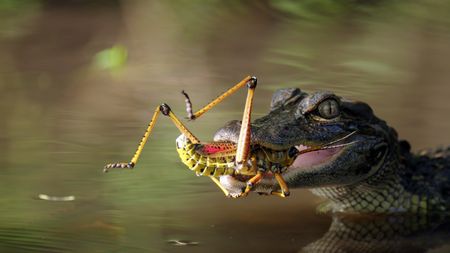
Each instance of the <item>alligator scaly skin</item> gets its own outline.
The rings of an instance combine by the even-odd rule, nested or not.
[[[421,151],[415,154],[409,153],[404,153],[399,160],[392,158],[379,173],[358,184],[350,186],[316,188],[312,190],[315,194],[329,199],[331,203],[331,207],[336,207],[333,211],[360,210],[371,212],[418,212],[423,213],[431,211],[434,212],[443,212],[447,211],[450,205],[450,147],[431,149]]]

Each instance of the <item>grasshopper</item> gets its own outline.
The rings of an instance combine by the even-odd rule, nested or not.
[[[290,150],[282,152],[272,152],[259,147],[252,146],[251,141],[251,115],[253,103],[254,92],[257,85],[257,78],[253,76],[248,76],[215,99],[195,113],[192,113],[192,104],[188,95],[184,91],[182,92],[185,97],[187,113],[190,120],[195,120],[242,87],[247,87],[247,94],[238,141],[235,143],[226,141],[210,142],[202,142],[192,133],[188,129],[173,112],[169,106],[164,103],[156,107],[150,122],[139,144],[135,153],[130,162],[120,163],[113,163],[107,164],[104,168],[104,173],[113,168],[131,169],[135,167],[145,145],[160,114],[169,117],[181,133],[176,142],[176,148],[180,157],[182,162],[199,176],[207,176],[221,189],[226,196],[235,198],[247,196],[254,186],[260,182],[264,176],[269,174],[274,177],[279,185],[280,191],[271,192],[271,194],[282,197],[286,197],[290,194],[289,189],[285,181],[281,175],[283,169],[291,165],[299,152],[298,150]],[[218,178],[226,175],[244,178],[245,184],[245,188],[239,193],[231,193],[223,186]],[[260,166],[259,160],[270,160],[270,164],[275,164],[278,166]]]

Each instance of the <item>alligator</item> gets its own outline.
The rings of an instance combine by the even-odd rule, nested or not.
[[[329,92],[317,92],[309,94],[297,88],[288,88],[276,91],[272,97],[269,114],[251,122],[251,145],[257,145],[276,150],[287,150],[293,147],[300,150],[312,147],[328,147],[299,155],[288,169],[282,172],[282,176],[290,188],[309,188],[315,194],[327,199],[326,204],[320,206],[321,211],[366,213],[390,213],[411,212],[415,213],[446,212],[450,207],[450,146],[412,153],[410,145],[407,141],[399,139],[396,131],[383,120],[375,116],[370,106],[363,102],[349,100]],[[236,120],[228,123],[214,134],[214,141],[237,143],[242,122]],[[220,183],[230,192],[240,195],[245,187],[245,181],[237,175],[220,176]],[[272,177],[264,177],[262,181],[253,187],[253,191],[264,194],[279,190],[280,186]],[[330,143],[334,144],[330,149]]]

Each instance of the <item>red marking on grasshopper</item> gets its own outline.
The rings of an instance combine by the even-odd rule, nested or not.
[[[200,144],[199,148],[196,151],[204,155],[211,155],[216,154],[227,153],[236,151],[236,144],[228,142],[220,143],[221,142],[218,142],[214,143],[206,143]]]

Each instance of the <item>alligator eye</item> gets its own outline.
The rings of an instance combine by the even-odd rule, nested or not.
[[[327,119],[331,119],[336,117],[339,116],[340,112],[339,106],[338,102],[334,99],[327,99],[323,101],[318,105],[317,110],[319,114],[320,117]]]

